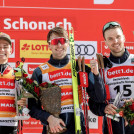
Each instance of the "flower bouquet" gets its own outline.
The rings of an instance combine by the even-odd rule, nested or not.
[[[22,85],[22,87],[21,87],[23,90],[19,97],[17,98],[19,99],[23,97],[29,98],[33,98],[38,99],[40,94],[40,88],[37,82],[38,81],[36,81],[32,79],[23,77],[20,81],[20,85]]]
[[[122,117],[127,121],[129,125],[134,125],[134,99],[131,100],[126,102],[125,103],[122,107],[117,110],[117,111],[121,117]]]
[[[15,73],[14,73],[16,77],[17,96],[17,100],[21,99],[23,97],[27,98],[31,98],[31,97],[36,99],[40,99],[42,106],[44,110],[50,113],[54,116],[58,118],[59,118],[59,114],[61,113],[61,90],[59,86],[57,84],[53,83],[49,83],[45,82],[40,84],[37,83],[37,81],[30,79],[26,74],[25,70],[22,69],[23,65],[22,63],[16,68],[14,68],[15,72],[14,70]],[[22,107],[19,107],[17,111],[19,111],[19,114],[24,115],[22,114],[26,114],[22,112],[24,111]],[[62,132],[66,130],[65,126],[64,129]],[[21,115],[17,116],[20,120],[19,116]]]
[[[17,101],[21,99],[23,97],[24,99],[24,94],[26,94],[26,90],[25,92],[24,89],[22,85],[23,81],[23,79],[25,79],[28,75],[25,71],[24,69],[23,71],[23,62],[15,62],[17,63],[17,67],[15,68],[14,68],[15,84],[16,89],[15,100],[16,104],[15,102],[16,112],[15,120],[26,120],[30,118],[29,114],[28,116],[29,110],[29,109],[24,106],[21,106],[17,104]]]
[[[34,80],[28,78],[24,78],[22,84],[23,87],[26,92],[30,94],[20,94],[24,97],[33,97],[37,99],[40,99],[41,103],[42,106],[44,110],[50,113],[54,116],[58,118],[59,118],[59,114],[61,113],[61,90],[59,86],[57,84],[53,83],[48,83],[46,82],[39,84]],[[65,131],[66,129],[67,128],[63,127],[64,128],[62,132],[59,133],[61,133]],[[49,127],[48,130],[49,132]]]
[[[23,64],[21,61],[17,68],[14,68],[14,73],[16,81],[16,92],[17,90],[16,97],[16,102],[22,98],[31,98],[40,99],[44,110],[48,111],[49,112],[54,115],[55,114],[59,115],[61,111],[61,90],[59,86],[54,83],[48,83],[46,82],[39,85],[35,80],[28,78],[28,76],[23,68]],[[20,119],[20,117],[19,116],[24,114],[26,114],[22,112],[24,111],[28,111],[27,109],[23,110],[24,107],[20,106],[19,106],[16,104],[17,113],[18,117],[15,117]]]
[[[22,98],[29,98],[33,97],[37,99],[38,99],[39,91],[38,83],[37,82],[33,80],[28,78],[28,74],[26,72],[23,68],[23,65],[25,60],[23,57],[21,60],[22,62],[17,61],[16,63],[16,67],[14,69],[15,82],[16,90],[15,100],[16,104],[15,103],[16,109],[16,115],[15,119],[18,120],[25,120],[30,118],[29,114],[28,116],[29,110],[26,106],[21,106],[17,104],[17,101],[21,99]]]
[[[41,89],[40,92],[40,97],[41,103],[43,107],[43,109],[52,114],[56,116],[57,118],[59,114],[60,114],[61,110],[61,90],[59,86],[57,84],[53,83],[52,84],[50,83],[45,82],[45,83],[40,84]]]
[[[52,84],[50,83],[45,82],[45,83],[40,84],[39,86],[41,87],[40,90],[41,88],[40,93],[40,98],[42,106],[44,110],[50,113],[54,116],[58,118],[59,118],[59,114],[61,113],[61,90],[59,86],[57,84],[53,83]],[[62,131],[58,133],[55,134],[57,134],[62,133],[66,131],[66,127],[61,126],[63,127],[63,131]],[[48,132],[50,134],[51,134],[50,130],[47,126]]]

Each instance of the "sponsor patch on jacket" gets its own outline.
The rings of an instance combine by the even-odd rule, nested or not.
[[[50,67],[46,64],[44,65],[43,65],[40,67],[44,70],[48,69]]]

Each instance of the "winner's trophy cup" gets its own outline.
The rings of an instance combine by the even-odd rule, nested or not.
[[[120,103],[123,95],[124,93],[124,89],[122,92],[118,92],[118,94],[117,94],[113,103],[113,105],[115,105],[118,109],[120,107]],[[106,117],[110,118],[118,122],[119,122],[119,118],[117,118],[121,116],[119,114],[113,115],[115,116],[108,114],[106,114]]]
[[[14,68],[15,82],[16,92],[15,97],[16,113],[15,120],[28,120],[30,117],[28,113],[29,113],[29,109],[27,107],[23,106],[18,106],[17,101],[22,97],[28,98],[27,95],[28,94],[24,89],[22,85],[22,77],[24,72],[23,67],[23,62],[17,62],[18,66],[19,67]],[[20,60],[24,60],[23,58]]]

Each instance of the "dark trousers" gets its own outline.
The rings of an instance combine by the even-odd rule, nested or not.
[[[134,134],[134,125],[130,126],[129,125],[125,127],[125,134]]]
[[[17,127],[9,126],[0,126],[0,134],[17,134]]]
[[[112,120],[111,119],[112,126],[113,134],[134,134],[134,125],[132,126],[126,126],[125,128],[125,125],[123,129],[123,127],[124,121],[121,117],[119,122]],[[104,117],[103,124],[103,134],[109,134],[108,131],[108,127],[106,119],[106,117]]]

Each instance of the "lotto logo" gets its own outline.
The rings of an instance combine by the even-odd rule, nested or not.
[[[114,1],[115,0],[94,0],[94,4],[112,4]]]
[[[39,40],[20,40],[20,57],[23,57],[25,54],[25,58],[43,58],[45,54],[45,58],[49,58],[51,53],[51,52],[48,48],[48,46],[47,41]]]

